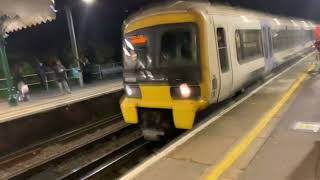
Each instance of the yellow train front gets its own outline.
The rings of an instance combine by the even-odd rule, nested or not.
[[[123,52],[124,60],[124,85],[126,94],[121,100],[121,109],[126,123],[141,125],[145,137],[152,139],[167,135],[172,129],[192,129],[197,111],[205,108],[210,104],[218,103],[232,96],[257,80],[268,75],[272,70],[304,53],[312,51],[312,31],[313,23],[302,20],[275,16],[243,9],[211,4],[206,2],[179,1],[162,4],[141,12],[126,22],[124,28]]]
[[[125,95],[121,101],[121,109],[126,123],[136,124],[140,124],[142,128],[144,136],[149,139],[157,139],[161,136],[165,136],[172,129],[189,129],[193,127],[196,112],[201,108],[205,107],[207,103],[206,99],[207,91],[204,74],[207,72],[205,56],[202,58],[202,53],[206,51],[206,48],[201,48],[201,42],[205,37],[201,35],[201,17],[197,14],[182,12],[172,12],[147,16],[133,20],[125,26],[123,47],[124,57],[124,79]]]

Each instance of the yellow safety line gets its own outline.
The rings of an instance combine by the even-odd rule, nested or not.
[[[271,110],[264,115],[259,121],[259,123],[244,136],[239,143],[232,148],[217,165],[213,167],[213,168],[208,174],[205,178],[205,179],[210,180],[216,180],[221,176],[223,172],[229,168],[233,163],[247,148],[257,136],[266,126],[272,119],[274,115],[278,112],[291,96],[299,86],[305,79],[308,75],[306,73],[302,73],[296,81]],[[313,68],[314,70],[315,65],[311,65],[308,69],[310,72]]]

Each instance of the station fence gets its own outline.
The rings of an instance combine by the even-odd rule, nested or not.
[[[108,64],[101,64],[103,65],[94,64],[91,69],[92,74],[96,79],[101,80],[102,80],[106,78],[111,75],[118,75],[122,72],[123,68],[122,67],[122,63],[112,63]],[[28,75],[23,75],[23,78],[25,82],[28,86],[33,86],[42,84],[39,77],[38,74],[30,74]],[[49,90],[49,84],[55,82],[54,77],[54,72],[52,71],[48,71],[50,72],[46,72],[46,78],[45,82],[46,90]],[[4,78],[0,78],[0,93],[1,91],[5,91],[7,90],[6,83],[6,79]],[[67,79],[71,80],[72,78],[72,69],[66,69],[65,72]]]

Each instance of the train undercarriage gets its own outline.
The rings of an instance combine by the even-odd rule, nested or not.
[[[172,110],[168,109],[161,109],[143,108],[139,108],[138,113],[140,121],[139,124],[141,128],[144,138],[151,141],[159,141],[167,139],[175,135],[176,134],[181,130],[175,128],[173,121]]]

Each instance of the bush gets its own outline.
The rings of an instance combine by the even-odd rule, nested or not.
[[[3,78],[4,78],[4,74],[2,64],[0,61],[0,79]]]
[[[70,65],[74,63],[73,60],[73,53],[71,49],[72,48],[68,46],[64,48],[62,52],[61,54],[60,52],[60,59],[62,63],[65,67],[69,67]]]
[[[113,48],[109,46],[104,46],[106,47],[97,48],[96,51],[96,62],[94,63],[101,64],[111,63],[110,61],[114,56],[115,52],[114,48]]]
[[[88,46],[88,48],[82,48],[81,53],[82,51],[82,54],[86,55],[91,63],[98,64],[103,64],[110,63],[110,61],[115,55],[115,48],[111,45],[107,44],[103,44],[91,42]]]
[[[31,64],[25,62],[24,61],[21,65],[22,74],[25,75],[34,74],[35,72]]]
[[[0,99],[7,99],[8,95],[7,96],[7,91],[0,91]]]

